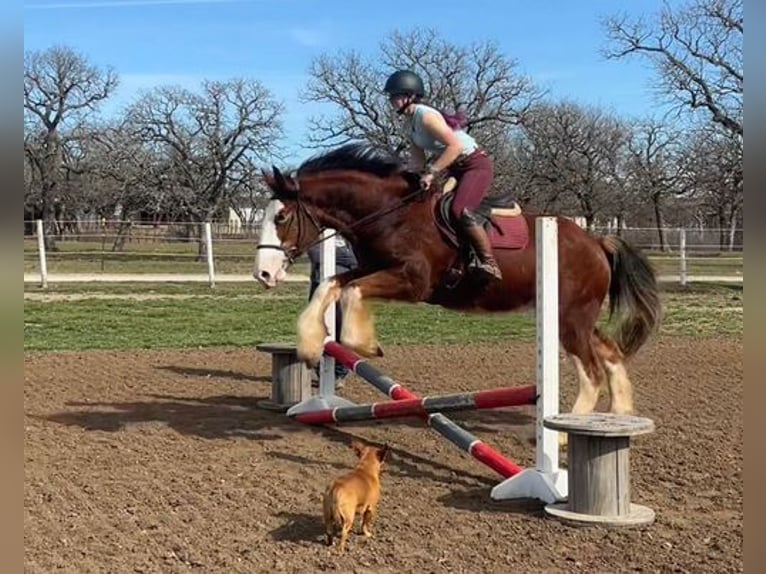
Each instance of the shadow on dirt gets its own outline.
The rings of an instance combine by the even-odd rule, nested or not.
[[[167,366],[159,366],[158,369],[167,371],[185,376],[192,376],[204,378],[224,378],[236,381],[257,382],[271,382],[271,375],[253,375],[229,370],[213,369],[207,369],[171,365]]]
[[[525,515],[536,518],[540,518],[545,516],[544,508],[545,504],[537,499],[524,499],[496,501],[491,498],[491,488],[477,488],[465,490],[457,490],[436,499],[449,508],[487,513],[496,512],[508,514],[509,513]]]
[[[282,414],[257,408],[257,403],[267,397],[222,395],[203,398],[193,398],[168,395],[147,395],[155,400],[120,402],[67,402],[66,407],[78,407],[84,410],[62,412],[37,418],[69,426],[78,426],[86,430],[118,432],[131,425],[150,423],[161,423],[181,434],[211,439],[242,437],[263,440],[284,439],[284,432],[295,432],[305,429],[302,425],[293,422]]]
[[[324,543],[324,528],[322,522],[321,516],[314,514],[298,513],[283,511],[274,515],[278,518],[285,520],[283,524],[270,532],[272,538],[276,541],[303,542],[311,542]]]
[[[120,432],[133,425],[146,424],[163,425],[183,435],[211,439],[242,438],[264,441],[288,439],[284,450],[269,450],[267,456],[302,465],[327,465],[327,460],[321,461],[297,454],[289,441],[289,434],[309,432],[320,435],[324,441],[341,444],[344,449],[355,439],[382,446],[382,435],[402,427],[411,427],[423,433],[431,432],[424,425],[424,421],[418,417],[367,421],[344,424],[343,428],[333,427],[310,427],[293,421],[283,414],[258,408],[258,402],[269,397],[261,396],[216,395],[203,398],[170,394],[145,394],[146,400],[122,401],[72,401],[65,403],[68,410],[34,418],[68,426],[77,426],[87,431]],[[400,478],[473,488],[483,485],[492,486],[500,480],[490,470],[485,474],[473,473],[439,462],[436,454],[432,457],[418,455],[390,443],[392,449],[387,471]],[[453,419],[470,432],[499,433],[507,434],[514,430],[508,427],[530,425],[534,418],[527,412],[520,409],[504,409],[496,411],[472,411],[453,413]],[[231,372],[169,367],[201,376],[232,376]],[[333,463],[332,467],[340,471],[350,469],[349,462],[342,457],[343,462]]]
[[[420,482],[427,481],[443,484],[456,485],[468,487],[475,487],[480,484],[493,485],[495,480],[485,475],[472,473],[456,468],[433,459],[427,458],[397,447],[389,441],[390,454],[383,472],[398,478],[413,479]],[[330,427],[311,427],[312,432],[320,434],[324,440],[338,444],[340,448],[348,449],[353,440],[358,440],[377,447],[382,447],[384,443],[369,437]],[[321,461],[298,455],[293,451],[286,452],[272,451],[267,455],[274,458],[308,466],[317,465],[327,466],[327,461]],[[353,459],[344,457],[344,461],[330,465],[343,473],[352,469]]]

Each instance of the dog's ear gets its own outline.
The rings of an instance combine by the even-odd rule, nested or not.
[[[355,452],[358,457],[361,457],[365,449],[365,446],[360,442],[356,440],[353,440],[350,445],[350,448]]]
[[[390,448],[388,444],[385,444],[382,449],[378,449],[377,454],[378,458],[381,463],[385,461],[387,458],[390,452]]]

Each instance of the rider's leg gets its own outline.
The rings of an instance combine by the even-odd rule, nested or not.
[[[502,279],[502,273],[494,257],[488,236],[484,228],[476,219],[473,213],[469,209],[464,209],[460,221],[463,228],[476,252],[479,259],[478,269],[483,272],[497,279]]]
[[[479,258],[479,270],[493,277],[500,279],[502,275],[493,255],[488,236],[486,232],[474,215],[475,211],[486,195],[492,182],[493,176],[493,166],[491,161],[485,154],[477,153],[465,159],[461,165],[456,166],[453,170],[458,183],[454,192],[455,196],[454,201],[451,207],[453,217],[460,222],[462,228]]]

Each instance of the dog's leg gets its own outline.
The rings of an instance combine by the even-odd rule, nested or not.
[[[339,547],[338,549],[339,553],[343,553],[345,549],[349,536],[353,528],[353,524],[355,516],[353,509],[349,518],[349,516],[345,514],[342,514],[342,524]]]
[[[338,553],[344,553],[345,549],[351,529],[344,524],[341,534],[338,549]]]
[[[372,537],[372,525],[375,517],[376,509],[375,507],[371,505],[366,508],[363,514],[362,523],[362,532],[364,536],[368,538]]]

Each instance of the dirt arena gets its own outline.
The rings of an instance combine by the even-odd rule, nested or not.
[[[536,572],[741,572],[743,528],[743,342],[668,338],[651,342],[631,365],[639,414],[655,419],[657,432],[635,439],[632,451],[633,500],[654,509],[658,518],[651,526],[628,530],[570,527],[553,520],[535,502],[498,503],[488,497],[499,477],[414,419],[347,425],[333,429],[307,428],[254,405],[269,394],[270,358],[252,349],[28,354],[25,360],[25,570],[30,573],[217,572],[465,573]],[[417,393],[435,394],[530,383],[534,380],[535,345],[513,344],[466,347],[386,347],[387,356],[374,364]],[[344,557],[324,546],[320,515],[322,490],[329,481],[355,463],[347,444],[355,437],[393,446],[392,458],[383,479],[383,497],[373,539],[354,536]],[[520,464],[533,464],[533,408],[455,413],[450,417]],[[360,403],[384,398],[353,375],[340,394]],[[573,369],[562,361],[562,401],[569,406],[575,391]]]

